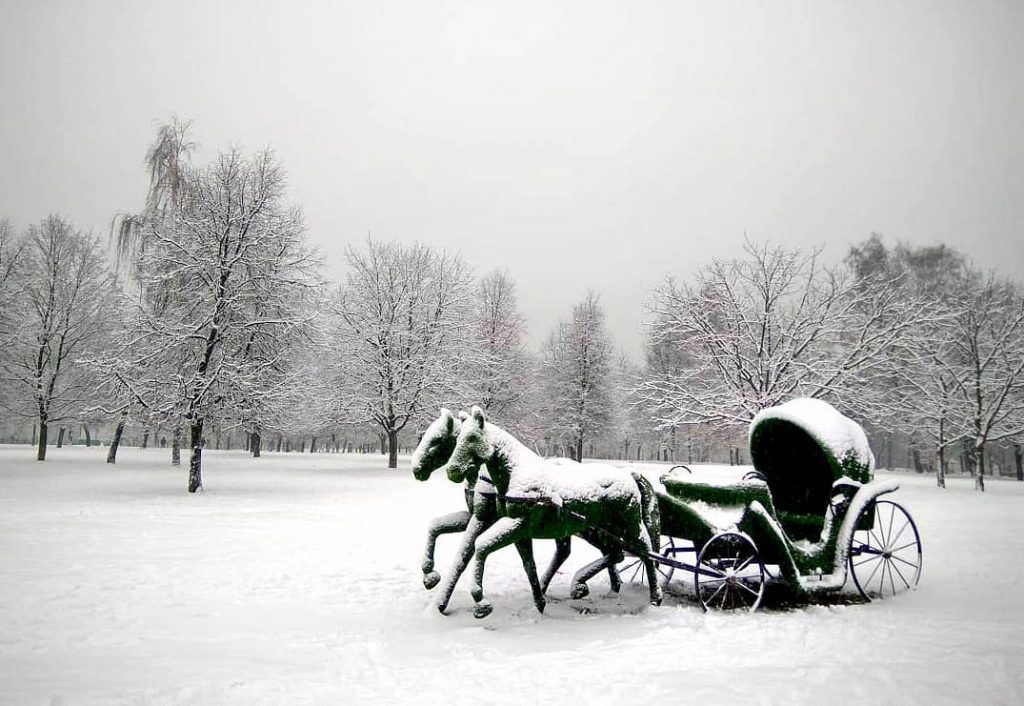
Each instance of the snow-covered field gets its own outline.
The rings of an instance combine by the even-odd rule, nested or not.
[[[16,704],[638,703],[984,703],[1024,702],[1024,607],[1024,484],[993,481],[983,496],[958,478],[942,493],[931,478],[906,476],[896,498],[910,509],[923,534],[924,570],[919,590],[892,600],[864,605],[814,606],[744,615],[706,614],[685,598],[667,596],[663,607],[648,607],[643,586],[610,596],[604,576],[594,580],[590,599],[567,599],[569,573],[594,555],[580,544],[550,590],[547,613],[536,614],[515,551],[501,551],[489,564],[487,586],[496,611],[483,622],[473,619],[465,579],[447,616],[438,615],[420,581],[420,557],[428,519],[461,508],[461,490],[439,477],[420,484],[404,467],[388,472],[380,456],[269,454],[256,461],[239,452],[205,452],[205,494],[185,494],[185,469],[170,469],[165,451],[124,448],[117,468],[103,464],[105,449],[51,449],[48,462],[36,463],[28,446],[0,446],[0,702]],[[440,539],[438,568],[446,571],[456,540]],[[552,542],[537,542],[539,564],[549,556]]]

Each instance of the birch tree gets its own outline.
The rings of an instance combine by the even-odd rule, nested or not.
[[[97,241],[60,217],[51,215],[28,230],[14,297],[21,301],[14,309],[20,314],[3,361],[3,376],[22,405],[19,409],[30,410],[38,425],[37,460],[45,460],[50,424],[72,420],[84,405],[91,387],[87,370],[76,364],[76,357],[87,353],[103,333],[102,320],[112,283]]]
[[[471,345],[471,279],[468,267],[460,257],[419,244],[384,243],[369,239],[364,250],[348,248],[346,255],[348,266],[346,281],[337,293],[336,309],[339,327],[335,341],[341,361],[338,417],[375,425],[386,439],[389,469],[397,467],[399,433],[417,416],[436,405],[455,388],[461,373],[456,368],[465,355],[475,355]]]
[[[582,460],[586,442],[591,441],[598,435],[612,428],[616,420],[617,389],[615,384],[614,355],[613,346],[605,325],[604,311],[595,293],[588,293],[585,299],[575,306],[570,317],[562,321],[548,339],[542,351],[540,363],[540,381],[544,418],[551,429],[569,438],[575,460]]]

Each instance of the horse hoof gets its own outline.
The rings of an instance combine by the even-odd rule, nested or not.
[[[423,579],[423,584],[426,589],[432,589],[439,583],[440,579],[440,575],[435,571],[431,571],[424,574]]]
[[[585,584],[580,583],[574,586],[571,592],[571,597],[574,599],[581,599],[587,597],[589,594],[589,587]]]
[[[474,610],[474,617],[478,619],[485,618],[490,615],[493,610],[493,606],[488,601],[477,604]]]
[[[546,605],[546,601],[538,601],[540,602],[535,602],[535,606],[539,613],[543,615]]]

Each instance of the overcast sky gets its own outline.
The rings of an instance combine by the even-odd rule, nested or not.
[[[273,146],[290,174],[291,196],[306,212],[311,239],[321,247],[335,276],[341,275],[343,249],[371,235],[458,249],[479,273],[502,266],[513,274],[535,342],[591,288],[601,294],[617,344],[634,354],[640,350],[642,304],[651,285],[669,273],[685,276],[710,258],[736,255],[746,235],[802,247],[822,244],[833,258],[874,231],[917,244],[945,241],[968,252],[977,264],[1020,277],[1024,241],[1024,1],[826,2],[393,2],[65,2],[0,0],[0,213],[21,228],[55,210],[105,237],[114,212],[140,208],[147,181],[141,160],[158,124],[174,114],[192,121],[200,163],[231,142],[252,150]]]

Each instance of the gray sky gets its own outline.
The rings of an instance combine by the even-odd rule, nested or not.
[[[290,174],[291,197],[305,209],[312,240],[320,246],[337,276],[344,246],[366,238],[417,240],[461,251],[478,272],[505,266],[519,285],[521,305],[536,342],[590,289],[600,292],[619,346],[638,353],[643,301],[650,286],[668,273],[684,276],[709,258],[733,256],[748,236],[802,247],[822,244],[833,257],[874,231],[919,244],[945,241],[969,253],[977,264],[1018,276],[1024,253],[1024,7],[1022,1],[680,2],[323,2],[170,2],[0,2],[0,213],[21,227],[55,210],[104,236],[114,212],[139,208],[147,182],[141,160],[158,124],[173,114],[192,120],[201,162],[232,141],[248,149],[274,146]]]

